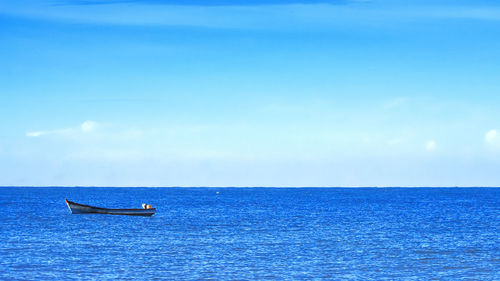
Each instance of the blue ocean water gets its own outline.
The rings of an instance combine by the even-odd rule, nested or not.
[[[7,280],[208,280],[464,280],[500,280],[500,188],[380,188],[343,189],[339,188],[125,188],[2,187],[0,191],[0,204],[2,211],[0,218],[0,280]],[[144,202],[157,207],[157,214],[152,217],[138,217],[103,215],[71,215],[64,198],[80,203],[113,208],[128,207],[135,208]]]

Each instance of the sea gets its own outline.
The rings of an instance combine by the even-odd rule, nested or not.
[[[0,187],[0,280],[500,280],[500,188],[200,188],[26,187]],[[153,217],[136,217],[92,214],[72,215],[65,203],[65,198],[79,203],[110,208],[141,208],[141,203],[152,204],[158,211]]]

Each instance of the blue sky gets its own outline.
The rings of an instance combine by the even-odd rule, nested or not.
[[[500,186],[500,5],[495,1],[394,1],[390,0],[340,1],[228,1],[98,1],[0,1],[0,185],[185,186]]]

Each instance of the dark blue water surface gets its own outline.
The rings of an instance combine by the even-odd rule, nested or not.
[[[62,188],[2,187],[0,191],[0,235],[0,279],[5,280],[157,280],[161,279],[180,280],[322,280],[348,279],[365,280],[456,280],[460,279],[483,280],[500,280],[500,188],[429,188],[407,189],[390,188],[380,189],[303,188],[297,189],[269,188]],[[150,203],[158,209],[154,217],[138,217],[103,215],[71,215],[64,201],[65,197],[75,202],[112,208],[139,207],[141,203]]]

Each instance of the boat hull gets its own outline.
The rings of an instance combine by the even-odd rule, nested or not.
[[[141,216],[151,216],[155,214],[156,210],[155,208],[147,209],[112,209],[90,206],[72,202],[66,199],[65,201],[69,208],[72,214],[103,214],[118,215]]]

